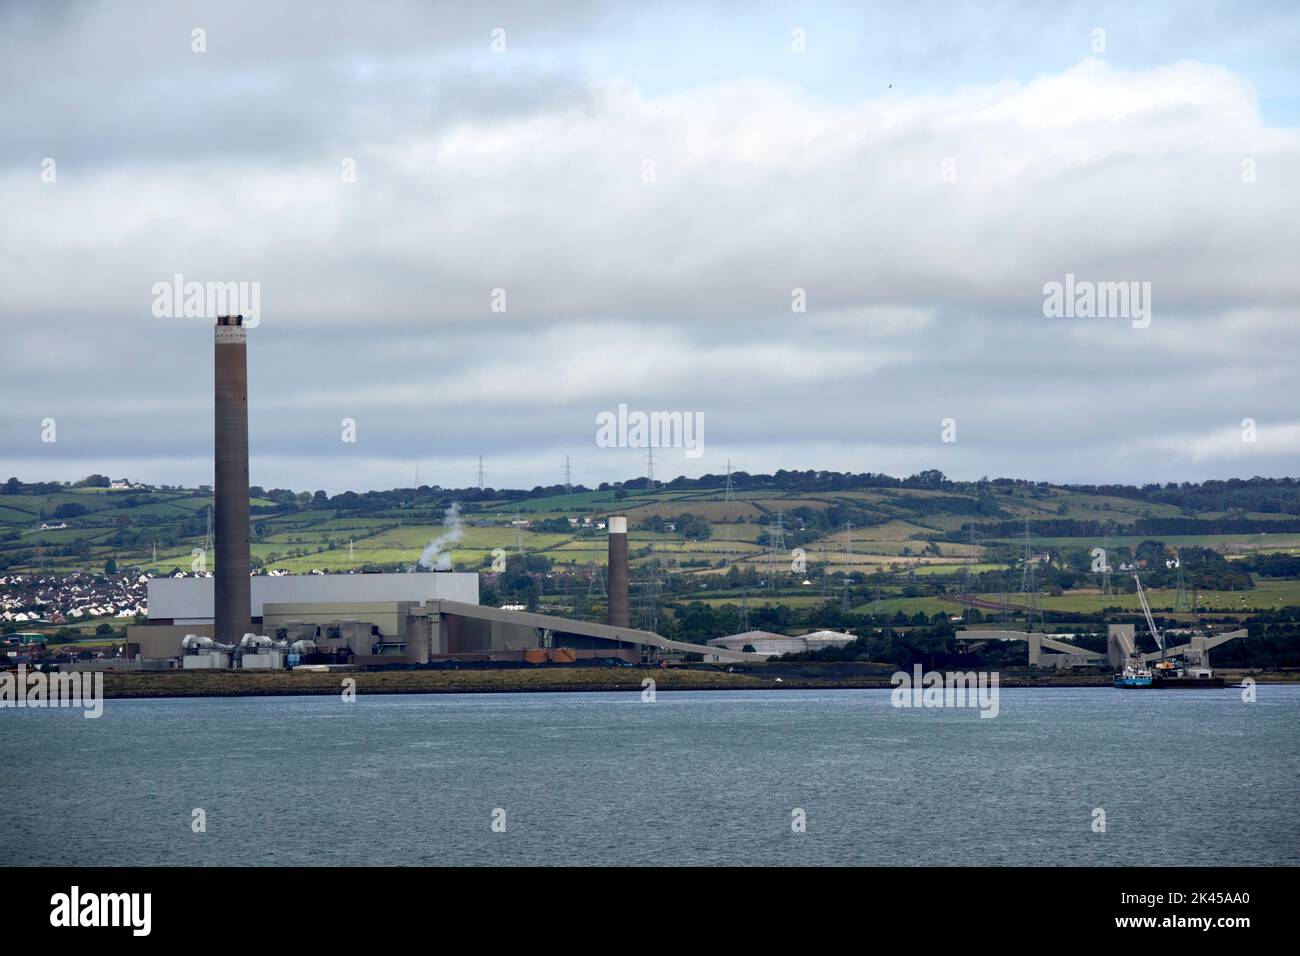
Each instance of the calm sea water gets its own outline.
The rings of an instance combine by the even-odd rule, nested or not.
[[[1300,686],[1262,687],[1251,705],[1237,691],[1123,692],[1108,689],[1002,690],[1000,717],[982,720],[974,710],[894,710],[887,691],[661,692],[652,704],[631,693],[418,696],[363,696],[349,705],[336,698],[204,699],[107,702],[103,718],[88,721],[73,711],[0,711],[0,801],[8,833],[6,862],[21,864],[691,864],[915,864],[1224,865],[1300,864]],[[206,810],[206,833],[191,832],[193,809]],[[791,832],[793,809],[806,811],[807,832]],[[1106,811],[1106,833],[1091,830],[1095,807]],[[495,809],[505,810],[505,833],[490,829]]]

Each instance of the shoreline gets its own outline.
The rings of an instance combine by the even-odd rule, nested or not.
[[[762,675],[683,669],[656,670],[596,668],[535,669],[531,670],[454,670],[299,672],[104,672],[104,699],[169,699],[215,697],[324,696],[341,694],[345,679],[354,679],[356,694],[573,693],[578,692],[639,693],[646,678],[654,679],[656,691],[797,690],[893,689],[889,676],[857,674],[819,677],[789,674]],[[1009,675],[999,677],[1000,689],[1110,687],[1113,679],[1107,675],[1066,677]],[[1278,684],[1297,683],[1295,675],[1279,673],[1225,675],[1228,691],[1244,676],[1251,676],[1257,683]]]

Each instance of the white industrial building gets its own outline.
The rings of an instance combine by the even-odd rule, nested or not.
[[[734,651],[741,651],[750,646],[753,653],[765,656],[780,656],[786,654],[807,652],[829,646],[844,646],[857,638],[849,633],[821,630],[798,636],[790,636],[757,630],[750,631],[709,640],[708,645]]]
[[[847,645],[857,639],[855,635],[845,632],[838,632],[830,630],[818,630],[802,635],[799,639],[805,642],[806,649],[810,651],[832,646],[837,647]]]
[[[473,572],[417,572],[405,573],[303,575],[282,576],[256,575],[251,578],[251,617],[258,623],[263,617],[265,604],[311,604],[373,602],[413,602],[418,604],[431,600],[450,600],[466,604],[479,604],[479,577]],[[152,625],[212,625],[214,610],[214,579],[210,577],[152,578],[147,584],[149,620]]]

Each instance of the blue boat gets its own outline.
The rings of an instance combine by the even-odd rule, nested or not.
[[[1154,677],[1153,672],[1137,663],[1130,661],[1125,664],[1123,671],[1114,677],[1114,687],[1119,688],[1148,688],[1153,685]]]

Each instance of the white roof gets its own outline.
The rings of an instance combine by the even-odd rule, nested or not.
[[[442,599],[478,604],[478,574],[470,572],[419,572],[372,574],[255,575],[251,579],[251,615],[262,618],[264,604],[423,601]],[[151,579],[147,587],[150,619],[200,620],[213,618],[215,580],[209,577]]]
[[[711,646],[722,646],[733,642],[740,641],[751,643],[755,640],[789,640],[788,636],[760,630],[751,630],[744,632],[713,639],[706,643]]]

